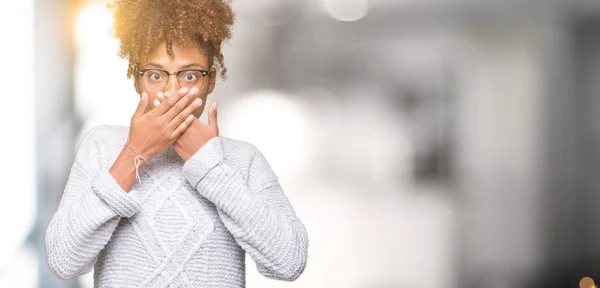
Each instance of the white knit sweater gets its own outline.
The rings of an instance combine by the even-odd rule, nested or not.
[[[140,180],[135,183],[129,193],[125,192],[108,172],[122,148],[128,136],[128,128],[119,126],[101,126],[93,129],[85,135],[78,149],[60,204],[47,229],[46,236],[47,263],[55,275],[64,279],[87,273],[94,267],[94,287],[245,287],[245,252],[251,256],[261,274],[270,278],[293,281],[303,272],[306,263],[308,240],[306,231],[281,189],[276,176],[263,155],[252,144],[223,137],[210,139],[189,161],[184,162],[171,147],[149,161],[140,174]]]

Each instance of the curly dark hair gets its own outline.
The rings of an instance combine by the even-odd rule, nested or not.
[[[119,56],[129,59],[129,65],[126,77],[131,78],[135,65],[145,61],[150,53],[162,42],[166,40],[167,53],[173,57],[172,45],[175,43],[182,46],[195,42],[200,45],[208,57],[210,66],[214,64],[215,57],[220,69],[220,76],[224,78],[227,70],[224,64],[224,58],[221,52],[222,43],[231,37],[231,30],[234,20],[234,15],[228,0],[117,0],[107,4],[107,8],[114,14],[114,36],[120,40]]]

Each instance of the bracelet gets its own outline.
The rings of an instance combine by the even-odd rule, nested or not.
[[[141,184],[141,179],[139,175],[139,167],[141,163],[140,160],[144,161],[144,163],[147,163],[144,157],[134,149],[128,145],[126,144],[123,145],[138,155],[134,158],[134,163],[136,170],[136,178]]]

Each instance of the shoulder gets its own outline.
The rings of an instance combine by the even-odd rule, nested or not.
[[[79,161],[90,162],[105,162],[103,160],[110,162],[118,153],[127,139],[129,128],[124,126],[110,125],[100,125],[92,128],[83,134],[77,149],[76,157]]]
[[[86,142],[91,143],[97,142],[116,141],[121,140],[122,136],[128,134],[129,128],[124,126],[110,125],[99,125],[101,126],[96,126],[92,128],[83,135],[81,142],[82,145]]]
[[[100,125],[92,128],[82,135],[79,147],[88,146],[100,145],[104,147],[111,146],[117,143],[121,143],[122,145],[123,140],[126,140],[128,135],[129,127],[113,125]]]
[[[224,156],[228,162],[250,162],[259,158],[264,158],[264,157],[258,148],[254,145],[248,142],[243,141],[225,137],[219,136],[223,150]]]
[[[277,180],[277,178],[264,154],[254,145],[248,142],[224,137],[219,137],[223,148],[224,156],[226,162],[245,172],[244,174],[248,176],[248,181],[253,182],[265,182]]]
[[[219,136],[225,155],[229,158],[236,157],[234,158],[245,157],[251,157],[258,150],[255,146],[250,143],[243,141],[226,137]]]

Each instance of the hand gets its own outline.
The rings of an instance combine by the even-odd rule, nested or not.
[[[141,154],[148,161],[157,155],[178,139],[181,134],[185,131],[195,118],[191,113],[200,106],[201,102],[198,99],[188,106],[189,101],[197,96],[199,92],[197,88],[188,89],[184,87],[171,97],[153,108],[149,111],[145,112],[148,105],[148,97],[146,92],[142,93],[141,100],[134,114],[131,119],[131,122],[127,144]]]
[[[219,131],[217,123],[217,104],[213,103],[209,110],[208,125],[206,125],[196,117],[193,117],[191,124],[189,126],[179,137],[173,144],[173,148],[184,161],[188,160],[202,147],[212,138],[219,136]],[[159,103],[165,101],[165,97],[157,97]],[[169,95],[165,95],[170,99]]]

